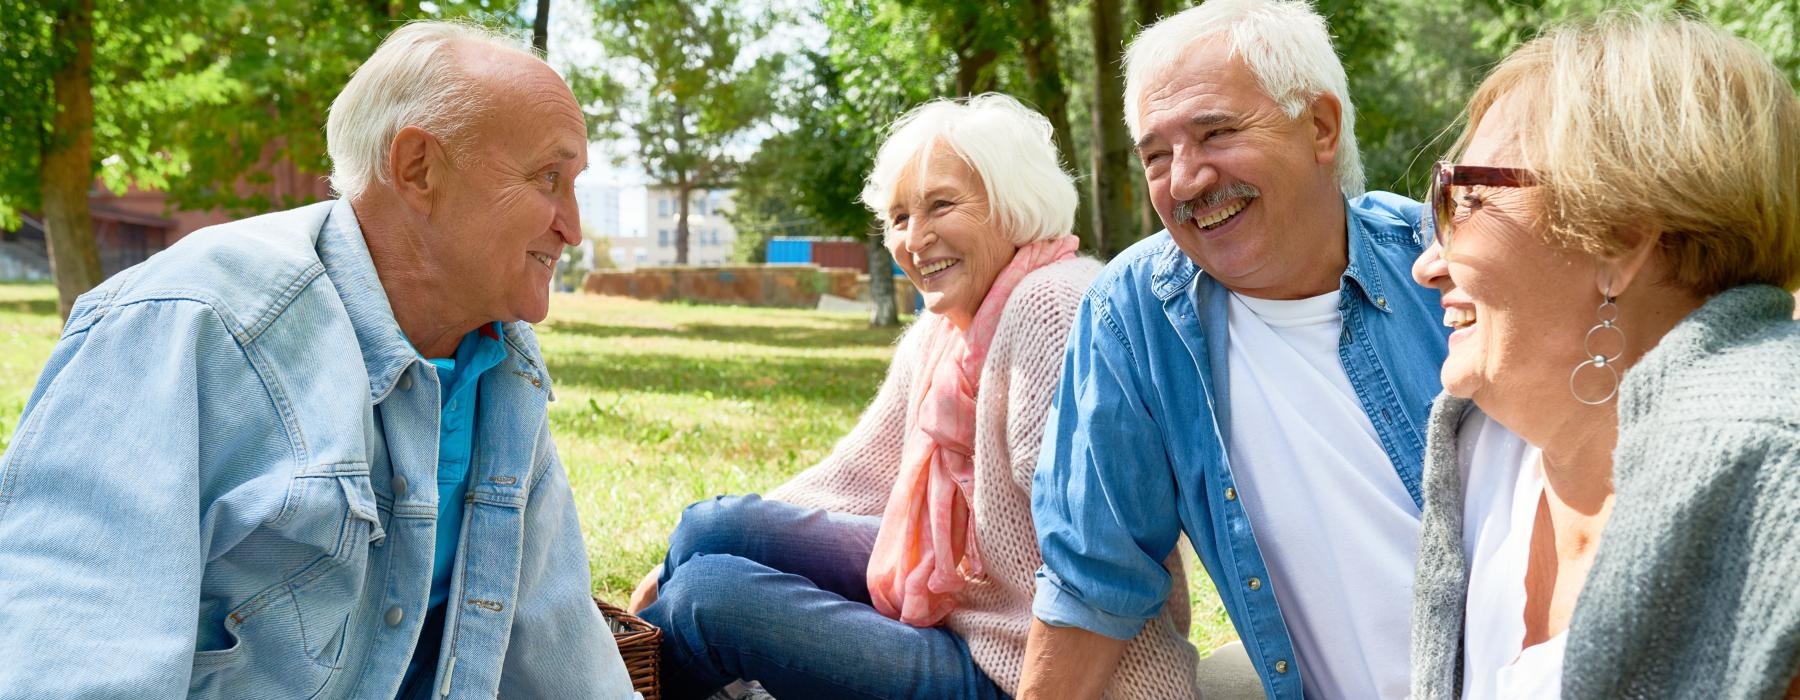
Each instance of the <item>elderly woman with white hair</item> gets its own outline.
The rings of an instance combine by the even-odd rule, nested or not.
[[[1078,193],[1059,163],[1047,120],[1007,96],[992,95],[926,104],[896,121],[877,158],[861,199],[883,220],[885,239],[900,266],[923,294],[928,308],[901,339],[885,381],[859,422],[826,459],[767,495],[716,498],[689,506],[672,537],[664,565],[641,586],[632,606],[664,631],[663,690],[672,698],[705,697],[735,679],[756,680],[777,697],[998,698],[1014,693],[1022,661],[1038,556],[1030,513],[1030,485],[1069,327],[1081,297],[1102,266],[1077,254],[1071,230]],[[1195,652],[1182,636],[1187,609],[1184,586],[1176,586],[1166,611],[1175,620],[1134,644],[1112,689],[1118,698],[1191,697]]]
[[[1440,164],[1432,194],[1435,243],[1413,268],[1419,283],[1441,290],[1445,324],[1454,328],[1428,433],[1422,537],[1413,608],[1413,698],[1770,698],[1800,694],[1800,330],[1788,291],[1800,283],[1800,107],[1787,80],[1749,44],[1695,20],[1617,16],[1549,31],[1500,63],[1475,92],[1457,163]]]

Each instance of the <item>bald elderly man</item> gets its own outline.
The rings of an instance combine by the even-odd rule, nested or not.
[[[353,77],[331,107],[326,135],[340,199],[205,229],[79,298],[0,467],[0,697],[629,698],[634,694],[607,626],[589,598],[589,571],[572,496],[548,430],[549,376],[529,324],[545,318],[553,263],[581,237],[572,181],[586,163],[585,119],[564,81],[540,60],[473,26],[421,21],[395,31]]]

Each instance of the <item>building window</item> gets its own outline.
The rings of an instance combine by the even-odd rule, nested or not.
[[[634,255],[636,262],[641,263],[646,262],[648,257],[646,248],[642,247],[636,247],[634,250]]]
[[[665,217],[670,215],[669,208],[669,200],[666,198],[662,198],[658,197],[658,212],[659,216]]]
[[[665,229],[660,229],[658,232],[658,247],[667,247],[670,245],[669,236],[669,231]]]

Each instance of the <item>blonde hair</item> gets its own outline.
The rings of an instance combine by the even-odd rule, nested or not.
[[[331,187],[347,200],[359,197],[371,183],[386,182],[387,163],[393,139],[402,128],[415,125],[436,137],[454,159],[462,156],[462,133],[485,113],[490,101],[485,90],[460,67],[455,54],[469,45],[519,51],[519,43],[497,30],[464,21],[413,21],[392,32],[357,70],[329,108],[326,130],[328,152],[332,162]]]
[[[983,183],[991,211],[1002,233],[1016,246],[1071,233],[1079,196],[1070,175],[1062,168],[1048,119],[1007,95],[988,93],[965,99],[937,99],[914,108],[891,124],[859,197],[882,221],[884,236],[894,233],[887,213],[896,195],[895,188],[909,164],[917,177],[926,172],[933,148],[941,142],[972,168]]]
[[[1669,282],[1703,296],[1751,282],[1794,288],[1800,281],[1800,102],[1770,61],[1749,44],[1697,20],[1637,14],[1608,14],[1597,20],[1554,28],[1524,45],[1500,63],[1479,86],[1468,108],[1468,126],[1455,150],[1461,154],[1484,115],[1503,97],[1518,109],[1520,164],[1535,174],[1545,194],[1544,218],[1551,241],[1596,255],[1622,254],[1629,246],[1630,228],[1642,223],[1661,227],[1660,249],[1670,267]]]
[[[1307,0],[1210,0],[1169,17],[1141,30],[1125,52],[1124,117],[1133,141],[1142,136],[1138,103],[1144,90],[1164,71],[1177,63],[1193,45],[1211,37],[1227,37],[1233,54],[1242,58],[1266,96],[1276,102],[1289,119],[1296,118],[1309,102],[1326,93],[1335,96],[1341,107],[1335,170],[1340,190],[1350,198],[1364,193],[1365,177],[1355,133],[1356,110],[1349,94],[1346,73],[1334,49],[1326,22]]]

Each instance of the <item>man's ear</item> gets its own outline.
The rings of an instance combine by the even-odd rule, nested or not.
[[[417,215],[427,216],[431,213],[446,165],[444,149],[433,135],[415,126],[406,126],[397,133],[391,145],[388,161],[388,176],[401,200]]]
[[[1619,297],[1647,272],[1647,265],[1654,251],[1660,247],[1660,239],[1663,231],[1660,225],[1653,224],[1621,233],[1621,239],[1627,243],[1626,249],[1617,254],[1605,257],[1602,262],[1602,273],[1595,282],[1602,295],[1608,294],[1607,285],[1611,285],[1610,296]]]
[[[1336,96],[1329,93],[1323,93],[1314,98],[1310,106],[1311,125],[1314,131],[1315,156],[1319,164],[1334,164],[1337,157],[1337,149],[1342,130],[1342,104]]]

